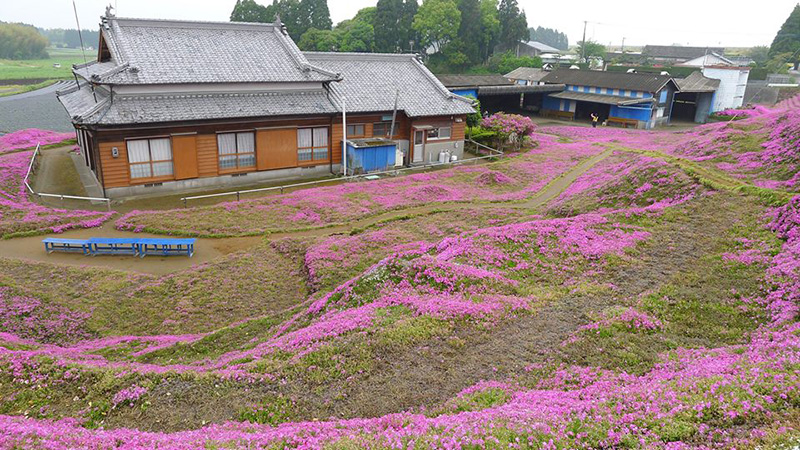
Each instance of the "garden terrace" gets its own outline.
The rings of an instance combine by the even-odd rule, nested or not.
[[[679,132],[552,127],[539,131],[512,156],[481,166],[456,168],[388,180],[309,189],[280,196],[171,211],[138,211],[114,219],[132,237],[137,231],[218,236],[254,235],[252,244],[189,269],[158,275],[0,258],[0,432],[2,446],[21,448],[129,447],[374,448],[500,448],[791,448],[798,443],[800,340],[798,317],[798,200],[786,201],[792,185],[761,182],[793,180],[791,113],[769,111],[751,118]],[[730,149],[745,127],[766,127],[744,151]],[[760,167],[725,166],[758,160]]]

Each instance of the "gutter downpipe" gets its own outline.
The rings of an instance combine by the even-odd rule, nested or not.
[[[343,125],[342,153],[343,173],[345,177],[348,175],[347,170],[347,153],[346,155],[347,147],[347,130],[346,107],[346,98],[343,94],[342,99],[342,111],[343,117],[342,119]]]

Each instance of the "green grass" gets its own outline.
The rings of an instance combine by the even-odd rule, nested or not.
[[[47,49],[50,57],[46,59],[26,60],[14,60],[0,59],[0,83],[4,80],[16,80],[39,79],[43,80],[64,79],[72,78],[72,64],[80,64],[84,62],[83,55],[79,49],[51,49]],[[91,61],[97,57],[94,51],[86,50],[86,60]],[[61,64],[60,68],[53,67],[55,63]]]
[[[32,84],[20,85],[4,86],[0,88],[0,97],[14,95],[29,92],[47,87],[55,83],[57,80],[50,79],[39,83]]]

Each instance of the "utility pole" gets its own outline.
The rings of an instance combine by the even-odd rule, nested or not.
[[[582,62],[586,63],[586,30],[588,21],[584,21],[583,39],[581,45],[581,58]]]

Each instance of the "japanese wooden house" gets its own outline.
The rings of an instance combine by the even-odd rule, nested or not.
[[[465,116],[474,111],[469,100],[449,92],[414,55],[333,53],[302,53],[280,24],[194,22],[118,18],[108,13],[101,20],[97,60],[74,67],[75,84],[57,94],[75,126],[81,154],[109,198],[222,187],[340,172],[342,163],[343,111],[347,117],[347,138],[389,137],[393,114],[396,110],[393,140],[403,152],[403,165],[434,161],[442,150],[463,157]]]

